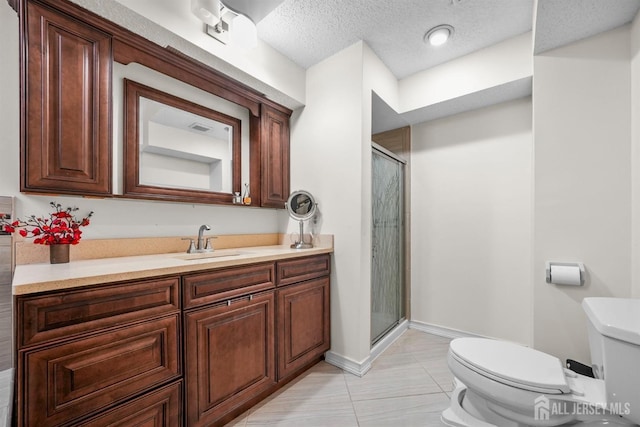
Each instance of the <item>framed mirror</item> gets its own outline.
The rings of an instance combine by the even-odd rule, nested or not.
[[[313,218],[317,211],[317,204],[313,196],[309,192],[302,190],[292,192],[286,204],[287,209],[291,218],[299,221],[299,240],[292,244],[290,248],[299,249],[305,249],[314,247],[312,243],[304,242],[304,221]]]
[[[205,203],[233,204],[233,192],[241,192],[241,121],[236,118],[127,79],[124,79],[124,196],[129,197]]]

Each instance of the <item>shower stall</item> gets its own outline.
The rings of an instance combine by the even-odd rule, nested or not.
[[[393,153],[374,143],[372,154],[372,233],[371,322],[371,344],[374,345],[405,318],[405,311],[404,236],[404,176],[405,162]]]

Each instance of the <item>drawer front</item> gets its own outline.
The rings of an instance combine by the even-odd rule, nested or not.
[[[22,327],[18,329],[18,349],[45,341],[65,337],[146,318],[179,311],[179,277],[116,284],[81,290],[70,290],[52,295],[29,297],[18,297],[17,302],[17,322]]]
[[[314,256],[284,261],[277,262],[278,286],[286,285],[311,279],[328,275],[330,274],[330,255],[326,255]]]
[[[184,308],[195,307],[236,297],[244,294],[255,293],[273,288],[275,284],[275,269],[273,263],[259,264],[225,269],[191,275],[184,277]]]
[[[179,427],[183,425],[181,408],[182,396],[182,382],[178,382],[151,393],[147,394],[142,397],[108,411],[101,416],[79,424],[78,427],[122,427],[129,426],[152,427]]]
[[[179,314],[154,319],[105,333],[37,350],[19,352],[18,376],[24,383],[18,385],[18,416],[22,426],[41,426],[58,425],[88,416],[94,412],[115,404],[170,380],[179,378],[181,372],[179,350]]]

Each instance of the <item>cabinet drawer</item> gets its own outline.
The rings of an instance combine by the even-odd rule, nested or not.
[[[178,427],[183,425],[181,409],[182,382],[178,382],[137,399],[113,409],[98,417],[82,423],[77,427],[116,427],[133,426],[156,427]]]
[[[260,264],[224,269],[186,276],[184,278],[184,309],[233,298],[244,294],[255,293],[273,288],[275,281],[275,273],[273,263]]]
[[[322,255],[277,262],[277,274],[278,286],[287,285],[293,283],[324,276],[330,274],[330,255]]]
[[[179,313],[122,328],[106,333],[37,350],[19,352],[18,373],[24,384],[18,384],[18,401],[23,402],[18,408],[19,425],[32,426],[55,426],[88,416],[92,413],[117,403],[165,382],[178,378],[181,373],[179,353]]]
[[[76,335],[81,333],[167,313],[179,310],[179,277],[161,279],[114,284],[96,288],[60,292],[55,294],[31,297],[18,297],[17,302],[17,320],[19,325],[18,332],[18,349],[48,340]]]

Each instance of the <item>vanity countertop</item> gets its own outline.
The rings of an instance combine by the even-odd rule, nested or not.
[[[234,249],[217,249],[211,253],[199,254],[173,253],[71,261],[66,264],[50,264],[46,263],[22,265],[16,266],[12,284],[14,295],[23,295],[90,285],[176,274],[181,274],[213,269],[316,255],[334,252],[332,245],[300,250],[291,248],[287,245],[246,247]]]

